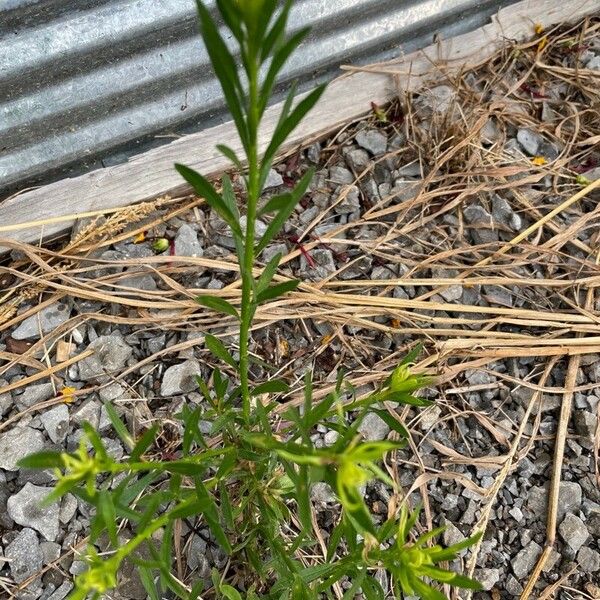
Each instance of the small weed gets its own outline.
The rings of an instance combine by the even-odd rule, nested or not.
[[[382,526],[375,523],[365,503],[362,485],[376,479],[393,488],[395,484],[380,466],[381,460],[405,443],[406,432],[401,424],[380,408],[381,402],[424,406],[429,403],[414,394],[429,381],[410,371],[416,350],[369,397],[359,399],[341,375],[333,392],[318,401],[313,400],[311,374],[306,373],[303,406],[286,410],[275,429],[275,394],[287,393],[287,383],[275,379],[254,386],[249,377],[249,343],[252,320],[258,306],[295,289],[299,282],[290,280],[272,283],[282,255],[273,256],[257,279],[253,275],[254,262],[281,229],[306,191],[314,173],[306,171],[292,190],[274,197],[259,209],[259,200],[276,152],[325,91],[322,85],[295,103],[295,88],[290,89],[268,147],[259,155],[258,130],[281,67],[309,31],[305,28],[287,38],[286,25],[292,0],[216,0],[219,14],[236,42],[242,66],[240,70],[205,4],[198,2],[201,32],[243,146],[247,168],[234,150],[222,145],[217,148],[246,176],[246,227],[243,231],[231,180],[224,175],[220,194],[204,176],[181,164],[175,167],[232,230],[243,284],[241,308],[213,296],[199,296],[198,303],[239,320],[239,360],[218,338],[206,334],[205,343],[214,356],[238,374],[231,380],[217,368],[208,382],[198,377],[198,386],[205,402],[197,408],[184,407],[176,417],[182,424],[181,450],[168,460],[150,459],[159,430],[156,425],[134,440],[110,403],[105,406],[116,432],[128,450],[128,458],[117,462],[108,454],[97,432],[87,423],[77,452],[42,452],[22,460],[21,467],[57,469],[58,482],[48,502],[70,492],[94,507],[87,557],[88,570],[77,576],[71,599],[97,598],[117,585],[119,570],[126,558],[135,563],[150,599],[159,600],[165,593],[189,600],[201,598],[302,600],[341,597],[339,583],[346,583],[343,599],[353,599],[360,591],[367,600],[382,600],[386,594],[373,574],[383,568],[390,575],[394,598],[413,593],[427,599],[445,598],[431,585],[434,581],[478,590],[478,583],[438,566],[475,542],[475,537],[446,549],[431,544],[442,528],[417,536],[413,534],[419,511],[408,512],[405,502]],[[209,530],[212,541],[228,558],[227,567],[189,585],[173,573],[175,524],[180,521]],[[322,559],[303,560],[307,555],[318,556],[310,487],[322,481],[335,491],[341,507]],[[375,412],[395,430],[400,441],[363,442],[358,428],[367,414]],[[315,448],[311,436],[319,424],[339,432],[336,442],[328,449]],[[258,216],[270,222],[262,235],[256,238],[255,225]],[[201,434],[200,422],[212,423],[209,434]],[[125,540],[120,524],[134,533]]]

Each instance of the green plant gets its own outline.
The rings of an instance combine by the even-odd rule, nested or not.
[[[20,463],[27,468],[56,468],[58,482],[48,501],[70,492],[95,507],[87,556],[89,570],[78,576],[72,598],[98,597],[116,586],[119,569],[126,558],[136,563],[150,599],[158,600],[166,589],[186,600],[198,599],[208,584],[208,595],[230,599],[313,599],[332,596],[334,586],[342,580],[350,582],[343,598],[351,599],[360,589],[368,600],[384,598],[384,592],[373,575],[378,568],[389,571],[396,596],[415,593],[424,598],[444,598],[422,578],[477,589],[477,582],[437,566],[438,562],[453,559],[459,551],[476,541],[476,537],[449,549],[428,545],[439,529],[410,541],[419,514],[403,508],[378,527],[364,502],[362,486],[375,478],[394,489],[395,484],[378,464],[389,453],[403,445],[406,432],[400,422],[379,407],[381,402],[422,406],[429,403],[413,394],[429,381],[409,370],[418,350],[413,351],[371,395],[360,399],[340,374],[334,391],[318,402],[313,400],[311,374],[305,374],[304,404],[279,414],[275,396],[289,391],[284,381],[272,379],[256,386],[250,380],[250,328],[257,306],[295,289],[299,282],[287,280],[273,284],[281,255],[274,256],[254,278],[255,260],[283,226],[308,187],[313,172],[307,171],[293,190],[261,203],[262,190],[277,150],[322,95],[321,85],[294,105],[295,89],[290,90],[271,139],[263,153],[259,153],[258,130],[279,71],[306,34],[306,28],[287,38],[285,31],[292,0],[216,0],[219,13],[238,44],[243,76],[208,10],[198,1],[201,31],[239,134],[247,165],[230,147],[217,147],[246,176],[246,227],[242,227],[232,181],[223,176],[221,193],[201,175],[181,164],[175,167],[231,229],[240,266],[242,289],[240,308],[215,296],[199,296],[198,303],[239,321],[239,360],[214,336],[206,335],[205,344],[231,375],[215,368],[209,381],[197,378],[204,405],[193,408],[185,405],[178,416],[183,430],[177,459],[156,459],[157,424],[135,441],[110,403],[105,409],[130,455],[120,462],[110,457],[96,431],[86,423],[80,447],[75,453],[43,452],[31,456]],[[172,574],[174,527],[179,520],[209,530],[213,542],[230,558],[229,569],[214,573],[209,583],[200,578],[190,586]],[[330,533],[325,558],[308,565],[301,558],[317,549],[310,492],[315,482],[325,482],[336,492],[341,507],[336,525]],[[358,432],[365,415],[375,412],[391,426],[400,441],[363,442]],[[328,449],[315,448],[310,435],[320,423],[338,432],[337,441]],[[255,224],[258,216],[270,220],[265,232],[255,240]],[[212,423],[208,437],[201,433],[199,423]],[[132,530],[125,540],[118,523]]]

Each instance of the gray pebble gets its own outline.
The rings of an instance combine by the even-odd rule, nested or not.
[[[577,561],[583,573],[594,573],[600,570],[600,553],[588,547],[582,547],[577,554]]]
[[[40,418],[43,426],[52,442],[58,444],[63,442],[66,438],[68,432],[69,422],[69,412],[67,407],[64,403],[41,413]]]
[[[73,588],[73,583],[70,581],[64,581],[46,600],[63,600],[67,595]]]
[[[29,427],[16,427],[0,436],[0,468],[11,471],[18,471],[17,462],[21,459],[32,453],[42,450],[45,444],[43,434],[40,432]]]
[[[202,372],[199,363],[195,360],[189,360],[183,363],[169,367],[164,373],[160,391],[161,396],[171,396],[193,391],[197,388],[196,376]]]
[[[340,185],[341,184],[352,184],[354,180],[354,176],[351,171],[344,167],[337,165],[331,167],[329,171],[329,180],[333,183]]]
[[[540,146],[544,140],[539,134],[530,129],[522,128],[517,131],[517,140],[526,153],[532,156],[537,155]]]
[[[512,559],[511,564],[515,576],[519,579],[523,579],[530,573],[542,551],[541,546],[534,541],[532,541],[524,548]]]
[[[348,165],[358,174],[362,172],[369,164],[369,155],[365,150],[358,148],[348,151],[345,157]]]
[[[522,219],[513,209],[508,201],[496,194],[492,197],[492,215],[494,220],[514,231],[520,230],[522,226]]]
[[[179,229],[175,238],[174,244],[175,250],[175,255],[180,256],[199,257],[203,257],[203,249],[199,241],[197,232],[188,224],[183,224]]]
[[[387,149],[387,137],[379,131],[374,129],[363,129],[356,134],[356,143],[376,157],[385,153]]]
[[[24,528],[10,544],[6,548],[5,555],[8,560],[12,577],[16,583],[20,583],[35,575],[43,567],[43,556],[37,535],[31,528]]]
[[[390,432],[390,428],[385,421],[384,421],[375,413],[367,413],[363,420],[358,428],[358,430],[363,436],[366,441],[377,441],[384,440]]]
[[[88,345],[87,349],[93,351],[93,354],[79,362],[79,378],[83,381],[89,381],[93,380],[104,379],[107,374],[113,374],[117,373],[125,366],[133,351],[131,347],[118,335],[107,335],[105,336],[100,336]]]
[[[66,524],[70,522],[75,514],[77,510],[78,504],[77,498],[69,493],[63,496],[60,503],[59,515],[59,519],[61,523]]]
[[[143,272],[143,268],[139,267],[129,267],[126,272],[130,274],[130,275],[123,278],[118,281],[118,285],[128,288],[144,291],[153,291],[157,289],[157,284],[151,274]]]
[[[333,504],[337,502],[337,499],[331,488],[327,483],[323,482],[318,482],[313,484],[311,488],[311,497],[314,503],[322,505]]]
[[[476,570],[475,575],[475,579],[481,584],[484,591],[490,591],[496,584],[500,579],[501,573],[500,569],[494,568],[485,568]]]
[[[589,537],[589,533],[583,521],[579,517],[569,512],[559,526],[559,532],[565,543],[570,547],[574,554],[579,550]]]
[[[594,439],[598,425],[598,419],[596,415],[590,412],[582,410],[575,410],[573,419],[575,430],[579,436],[589,439]]]
[[[86,422],[93,426],[91,427],[97,428],[99,424],[101,406],[99,402],[95,400],[85,400],[82,404],[71,416],[72,421],[80,425]]]
[[[264,189],[265,190],[281,186],[284,183],[281,174],[274,169],[270,169],[265,182]]]
[[[51,491],[52,489],[36,486],[28,482],[19,492],[8,499],[7,508],[10,517],[17,523],[25,527],[29,527],[38,531],[49,541],[54,541],[59,533],[59,507],[57,502],[47,505],[42,505],[42,503]]]
[[[52,398],[55,394],[55,390],[52,383],[43,383],[34,385],[27,386],[23,393],[15,398],[15,401],[19,409],[22,410],[29,408],[36,404]]]
[[[315,248],[310,251],[310,255],[315,264],[314,266],[311,266],[303,254],[301,257],[300,262],[300,270],[304,277],[311,280],[316,281],[328,278],[331,275],[336,271],[336,267],[332,252],[328,249],[324,248]]]
[[[40,338],[40,333],[45,334],[50,333],[68,320],[71,312],[71,306],[65,303],[54,303],[24,320],[12,334],[13,338],[19,340],[32,339],[36,339]]]

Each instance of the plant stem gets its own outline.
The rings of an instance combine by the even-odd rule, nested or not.
[[[254,284],[253,276],[255,227],[258,198],[260,194],[260,167],[258,153],[258,70],[256,53],[249,47],[248,73],[249,91],[248,114],[248,180],[246,225],[243,261],[241,265],[242,291],[240,329],[240,377],[243,413],[246,424],[250,423],[249,361],[249,340],[251,324],[254,313],[253,300],[252,296]]]

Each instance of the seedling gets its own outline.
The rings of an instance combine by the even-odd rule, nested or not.
[[[395,484],[379,465],[382,459],[404,444],[405,427],[380,404],[424,406],[430,404],[414,394],[430,381],[411,372],[415,351],[370,396],[359,399],[341,375],[333,392],[317,402],[313,399],[311,372],[306,372],[303,407],[288,408],[275,428],[276,397],[289,391],[285,382],[273,379],[256,385],[250,378],[250,330],[257,307],[296,289],[297,280],[274,280],[282,255],[271,257],[257,278],[253,273],[262,252],[279,233],[308,188],[313,172],[307,169],[293,189],[259,204],[266,178],[280,147],[320,98],[325,86],[320,86],[297,101],[295,87],[288,92],[270,140],[260,150],[259,129],[280,70],[309,31],[303,28],[288,37],[285,30],[293,0],[216,0],[219,14],[235,43],[237,54],[233,55],[205,3],[198,2],[201,33],[239,135],[242,154],[226,145],[217,147],[245,177],[245,228],[242,224],[230,177],[223,176],[220,193],[206,178],[185,165],[176,165],[177,170],[231,229],[241,273],[241,306],[208,294],[197,299],[200,304],[234,319],[239,325],[239,359],[216,337],[206,334],[205,345],[235,376],[229,378],[216,368],[208,381],[197,378],[203,404],[187,406],[175,417],[181,421],[183,434],[176,455],[157,452],[158,425],[154,425],[135,440],[109,403],[106,410],[129,455],[119,462],[111,458],[97,432],[87,423],[77,452],[43,452],[24,459],[21,467],[55,468],[58,481],[49,502],[70,492],[94,507],[87,556],[88,570],[77,577],[71,599],[98,598],[116,586],[123,560],[133,560],[151,600],[160,600],[166,593],[187,600],[203,598],[294,600],[332,598],[334,588],[342,579],[351,583],[343,598],[351,600],[360,589],[367,600],[381,600],[385,593],[374,576],[375,569],[386,569],[397,596],[415,593],[434,600],[443,596],[422,578],[477,589],[476,582],[436,566],[475,542],[474,538],[447,549],[428,545],[439,529],[419,537],[412,533],[419,513],[408,514],[406,506],[379,528],[365,504],[362,487],[376,478],[394,490]],[[202,531],[214,553],[228,555],[223,568],[207,580],[192,573],[183,581],[173,573],[175,526],[180,520],[190,523],[193,531]],[[334,529],[329,533],[326,557],[309,560],[305,558],[323,556],[315,534],[311,487],[318,482],[327,483],[337,494],[340,508]],[[374,411],[396,432],[397,441],[363,442],[358,432],[362,420]],[[338,431],[338,439],[329,449],[316,448],[311,437],[319,424]],[[269,221],[265,232],[257,238],[255,228],[257,217]],[[212,424],[208,434],[201,433],[200,422]]]

